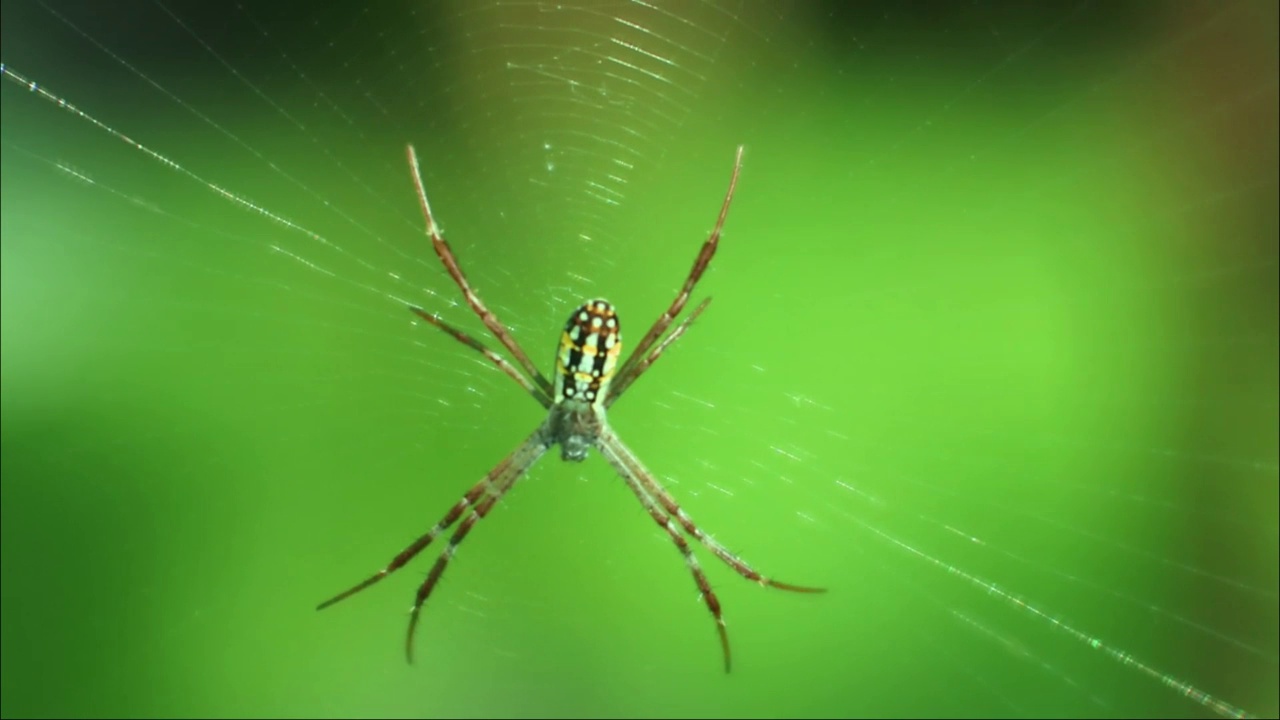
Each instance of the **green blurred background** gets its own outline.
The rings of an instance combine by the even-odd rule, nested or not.
[[[1277,5],[1273,2],[1083,3],[523,3],[282,4],[7,2],[3,4],[2,354],[3,716],[1197,716],[1278,710]],[[415,143],[433,206],[473,283],[545,368],[565,317],[586,296],[613,300],[631,343],[668,303],[713,222],[739,142],[746,161],[720,252],[695,296],[716,297],[702,321],[613,409],[612,424],[708,531],[778,580],[829,587],[821,597],[760,590],[700,550],[729,622],[736,668],[724,676],[712,623],[676,551],[598,456],[573,466],[550,454],[468,539],[424,612],[413,667],[401,655],[406,611],[435,551],[369,591],[320,614],[314,604],[364,577],[424,530],[542,419],[542,410],[474,353],[409,316],[406,300],[482,334],[424,240],[403,152]],[[25,77],[88,116],[32,91]]]

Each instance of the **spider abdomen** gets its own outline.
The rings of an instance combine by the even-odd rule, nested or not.
[[[597,299],[588,301],[572,313],[566,324],[557,355],[554,382],[554,403],[558,405],[567,400],[573,400],[602,408],[621,350],[620,325],[615,311],[607,301]]]

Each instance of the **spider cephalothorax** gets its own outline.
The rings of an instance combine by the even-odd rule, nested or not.
[[[738,147],[732,177],[713,231],[703,245],[677,297],[643,337],[621,368],[616,365],[622,349],[619,320],[612,306],[603,300],[588,300],[569,317],[559,346],[553,382],[541,374],[507,329],[485,305],[471,287],[434,221],[423,185],[416,155],[411,145],[406,149],[431,245],[475,313],[524,370],[523,376],[511,363],[470,336],[420,308],[410,307],[411,312],[476,350],[524,388],[549,412],[546,419],[532,434],[476,484],[431,529],[395,556],[387,566],[357,585],[319,605],[322,610],[370,586],[406,564],[438,535],[462,519],[417,592],[406,637],[406,656],[412,660],[412,642],[421,609],[459,545],[472,528],[549,448],[559,443],[563,460],[582,461],[593,447],[603,455],[682,554],[717,625],[727,671],[730,666],[730,652],[721,607],[684,535],[692,536],[741,575],[764,586],[800,592],[818,592],[822,589],[791,585],[767,579],[706,534],[689,518],[659,481],[609,427],[605,410],[679,338],[707,306],[709,298],[697,306],[682,323],[666,335],[715,253],[741,167],[742,147]]]

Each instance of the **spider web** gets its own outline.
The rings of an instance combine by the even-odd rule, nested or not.
[[[3,110],[4,714],[1240,716],[1277,714],[1277,599],[1276,14],[1265,2],[1147,5],[629,3],[494,2],[344,7],[187,3],[5,2]],[[545,368],[565,317],[587,296],[614,301],[631,343],[670,301],[715,217],[738,143],[747,144],[745,168],[720,252],[694,298],[716,297],[706,315],[611,412],[612,423],[703,527],[767,575],[832,590],[815,598],[753,588],[700,552],[728,617],[736,671],[722,677],[710,618],[666,538],[597,458],[577,467],[548,457],[469,538],[424,612],[415,667],[402,663],[403,610],[434,554],[333,610],[309,609],[391,557],[541,421],[541,410],[483,359],[406,313],[411,302],[484,337],[423,236],[403,151],[414,143],[434,210],[473,285]]]

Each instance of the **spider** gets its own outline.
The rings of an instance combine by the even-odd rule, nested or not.
[[[477,316],[527,373],[523,376],[512,364],[480,342],[419,307],[409,306],[409,311],[480,353],[516,382],[549,412],[546,419],[533,433],[462,496],[432,528],[395,556],[383,569],[353,587],[320,604],[317,609],[327,608],[373,585],[409,562],[440,534],[462,519],[416,594],[409,621],[405,644],[406,659],[413,663],[413,640],[421,609],[439,581],[460,543],[543,454],[558,443],[563,460],[581,462],[591,447],[599,451],[627,484],[656,523],[666,532],[682,555],[716,623],[727,673],[731,666],[729,641],[719,602],[679,526],[742,576],[761,585],[800,593],[819,593],[825,589],[793,585],[766,578],[701,530],[655,477],[607,424],[606,411],[690,326],[711,302],[707,297],[668,336],[661,338],[681,312],[715,253],[741,168],[743,146],[737,148],[732,176],[713,230],[703,245],[676,299],[648,330],[628,359],[617,368],[622,346],[619,319],[612,305],[601,299],[588,300],[570,316],[561,337],[552,381],[540,373],[509,331],[473,290],[433,217],[424,188],[416,152],[410,144],[406,151],[428,236],[437,255]]]

